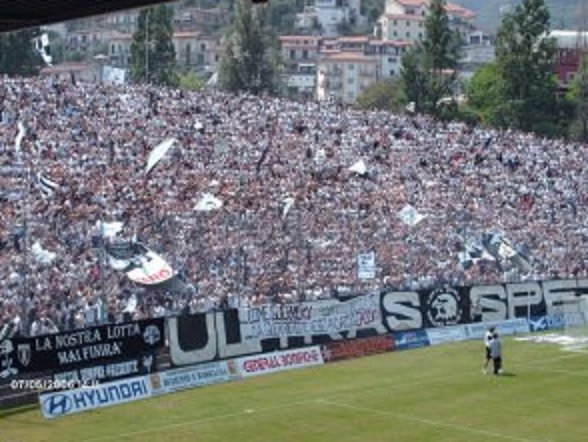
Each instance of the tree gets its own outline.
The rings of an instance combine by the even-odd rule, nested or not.
[[[267,27],[267,11],[266,6],[254,5],[248,0],[238,0],[236,4],[236,14],[232,30],[226,39],[225,51],[221,60],[219,72],[219,82],[224,89],[232,92],[243,91],[255,94],[260,94],[264,92],[275,93],[278,87],[277,60],[275,45],[276,40]]]
[[[576,139],[585,143],[588,142],[588,56],[585,52],[582,56],[579,69],[568,94],[567,98],[573,105],[575,109],[575,119],[571,126],[570,136],[574,139]]]
[[[429,7],[429,12],[425,20],[425,36],[422,42],[416,46],[403,57],[401,75],[403,81],[405,95],[409,102],[415,102],[416,112],[423,112],[438,116],[445,110],[440,108],[441,100],[448,96],[452,96],[457,78],[457,68],[459,55],[456,34],[449,28],[449,21],[446,10],[446,0],[432,0]]]
[[[502,99],[501,90],[501,80],[499,66],[495,63],[491,63],[481,68],[474,74],[469,83],[467,89],[468,104],[480,114],[484,123],[493,126],[504,126],[506,122],[500,111]]]
[[[455,33],[450,29],[445,0],[431,0],[429,11],[425,20],[425,37],[422,43],[423,51],[423,60],[426,76],[425,111],[429,112],[434,115],[439,115],[440,111],[439,107],[441,99],[453,95],[453,88],[457,79],[458,52],[455,43]]]
[[[385,0],[361,0],[360,11],[361,15],[366,16],[368,20],[368,25],[373,26],[384,12],[385,8]]]
[[[173,11],[169,6],[159,5],[141,11],[138,18],[137,28],[133,36],[133,41],[131,45],[131,76],[134,82],[138,83],[143,82],[173,86],[178,84],[178,80],[175,51],[172,40],[173,34],[172,22],[173,18]]]
[[[179,88],[181,89],[193,91],[199,91],[203,89],[205,85],[205,81],[201,78],[193,71],[189,71],[179,75]]]
[[[420,113],[423,111],[426,92],[426,74],[424,71],[424,64],[422,61],[422,46],[417,46],[405,54],[401,61],[402,64],[400,74],[403,92],[406,99],[407,103],[414,103],[414,111]]]
[[[375,82],[363,91],[357,99],[356,102],[357,107],[364,109],[389,110],[392,111],[398,110],[401,106],[399,96],[401,92],[398,79],[386,79],[386,80]]]
[[[31,28],[10,33],[0,34],[0,73],[12,76],[32,76],[37,74],[43,65],[42,57],[36,51],[34,45],[34,40],[40,33],[38,28]]]
[[[554,38],[547,38],[550,26],[550,14],[544,0],[523,0],[512,13],[506,14],[497,33],[496,48],[497,63],[500,80],[500,91],[501,105],[499,110],[505,123],[517,129],[536,132],[548,135],[556,135],[559,111],[556,93],[557,84],[553,71],[553,65],[556,46]]]

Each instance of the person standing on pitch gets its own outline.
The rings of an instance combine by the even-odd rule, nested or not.
[[[502,374],[503,370],[502,369],[502,345],[497,333],[494,333],[490,345],[490,350],[491,356],[493,363],[493,373],[496,375]]]
[[[495,327],[491,327],[486,331],[484,340],[485,344],[485,358],[482,372],[487,375],[488,366],[492,360],[491,351],[491,345],[495,331]]]

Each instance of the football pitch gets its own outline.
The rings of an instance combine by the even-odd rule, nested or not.
[[[73,415],[54,420],[44,420],[38,407],[0,415],[0,442],[198,441],[305,441],[369,442],[382,441],[483,442],[517,441],[521,442],[542,441],[581,442],[588,440],[588,353],[565,352],[556,344],[536,343],[505,339],[504,344],[505,374],[500,377],[482,374],[483,343],[471,341],[368,357],[196,389],[113,407]]]

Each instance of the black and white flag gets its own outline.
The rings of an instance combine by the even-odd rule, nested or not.
[[[52,59],[48,34],[45,33],[34,39],[34,43],[36,51],[38,52],[47,66],[52,66]]]
[[[532,270],[532,265],[529,258],[520,250],[522,249],[516,247],[500,233],[492,232],[485,235],[484,234],[483,243],[487,251],[495,257],[498,262],[500,262],[502,267],[514,266],[524,273],[530,273]]]
[[[495,257],[488,252],[482,243],[478,241],[474,238],[470,238],[465,245],[465,249],[458,253],[458,256],[462,269],[467,270],[477,264],[481,261],[496,261]]]
[[[37,183],[41,191],[44,195],[48,197],[52,196],[59,186],[57,183],[46,176],[42,174],[39,174]]]

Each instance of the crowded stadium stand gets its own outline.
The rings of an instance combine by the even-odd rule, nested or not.
[[[441,123],[426,117],[358,111],[311,102],[299,103],[276,98],[228,95],[213,91],[195,93],[150,86],[93,85],[48,79],[4,79],[0,80],[0,195],[3,207],[0,216],[1,311],[0,326],[3,336],[41,334],[103,323],[231,307],[339,296],[390,287],[403,288],[585,276],[586,169],[582,165],[587,146],[539,138],[530,134],[473,128],[460,123]],[[147,246],[173,269],[173,284],[137,284],[115,265],[105,249],[114,241],[133,241]],[[145,174],[146,159],[154,147],[170,137],[177,140],[153,170]],[[374,273],[370,279],[358,276],[358,256],[373,255]],[[100,225],[116,222],[125,227],[112,238],[103,238]],[[509,242],[489,250],[488,236]],[[414,212],[412,217],[403,216],[408,206]],[[521,266],[512,258],[526,256]],[[361,174],[353,166],[362,161]]]

